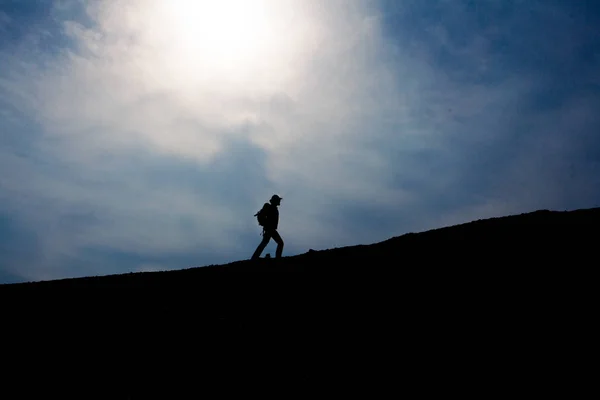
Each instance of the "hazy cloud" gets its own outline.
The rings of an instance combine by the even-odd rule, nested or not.
[[[253,214],[274,192],[282,195],[281,228],[288,255],[316,248],[380,241],[393,235],[486,217],[545,208],[597,207],[600,191],[598,164],[598,54],[597,11],[564,2],[430,2],[298,1],[212,2],[107,0],[98,2],[56,1],[43,5],[0,6],[0,32],[12,32],[0,45],[0,162],[0,196],[0,238],[13,238],[0,259],[0,271],[30,279],[124,272],[150,268],[182,268],[249,257],[261,238]]]

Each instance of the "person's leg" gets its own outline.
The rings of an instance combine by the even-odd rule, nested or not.
[[[276,230],[272,232],[272,237],[275,241],[277,243],[276,254],[276,258],[280,258],[282,255],[282,254],[284,243],[281,237],[277,231]]]
[[[265,231],[263,234],[263,238],[262,240],[256,249],[251,259],[254,260],[259,258],[262,252],[269,242],[271,238],[271,234],[269,232]]]

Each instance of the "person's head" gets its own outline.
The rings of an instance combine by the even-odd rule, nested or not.
[[[271,204],[276,205],[276,206],[280,205],[282,198],[275,194],[270,199]]]

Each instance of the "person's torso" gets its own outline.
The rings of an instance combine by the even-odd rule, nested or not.
[[[273,205],[269,205],[267,216],[267,227],[273,229],[277,229],[278,225],[279,214],[277,206]]]

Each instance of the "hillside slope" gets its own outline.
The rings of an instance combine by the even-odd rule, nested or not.
[[[368,393],[397,387],[395,364],[402,367],[402,378],[421,390],[476,390],[477,385],[507,394],[525,383],[537,391],[545,384],[556,394],[556,382],[563,382],[564,392],[572,394],[577,382],[588,373],[577,358],[588,353],[594,336],[595,290],[593,276],[600,219],[600,208],[563,212],[543,211],[485,220],[392,238],[380,243],[310,252],[280,260],[240,261],[231,264],[164,272],[153,272],[4,285],[0,285],[1,322],[6,364],[19,371],[40,365],[40,377],[51,371],[62,377],[66,373],[54,364],[59,359],[92,388],[117,385],[119,395],[154,391],[153,379],[164,382],[166,373],[184,373],[191,362],[196,373],[200,367],[225,388],[232,384],[224,372],[240,361],[261,383],[266,377],[254,367],[258,361],[276,376],[292,379],[299,387],[318,371],[330,385],[341,385],[354,393],[355,382],[363,382]],[[112,378],[99,381],[95,376],[106,376],[107,368],[130,385],[125,389]],[[134,375],[138,386],[131,387]]]
[[[420,233],[412,233],[370,245],[361,245],[307,253],[279,260],[241,261],[221,266],[212,266],[174,271],[140,273],[5,285],[0,285],[1,304],[11,304],[6,313],[38,315],[79,313],[82,308],[95,315],[132,315],[156,317],[193,314],[197,318],[248,318],[277,316],[288,318],[307,316],[355,314],[373,315],[374,310],[364,308],[377,302],[387,302],[376,307],[395,307],[399,300],[409,295],[427,302],[433,299],[456,300],[466,293],[487,296],[492,292],[515,291],[526,285],[529,291],[537,291],[545,280],[559,279],[568,272],[591,265],[600,221],[600,208],[563,212],[539,211],[526,214],[477,221]]]

